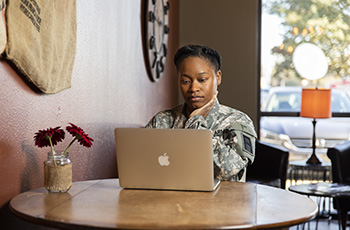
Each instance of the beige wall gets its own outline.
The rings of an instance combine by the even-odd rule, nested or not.
[[[223,78],[222,84],[219,88],[219,98],[220,102],[240,110],[248,114],[253,120],[257,128],[258,81],[258,0],[180,0],[180,46],[191,43],[208,45],[218,50],[222,56],[223,60],[222,65]]]
[[[0,61],[0,176],[0,223],[1,229],[38,229],[39,227],[27,224],[11,215],[8,209],[8,201],[18,193],[34,188],[43,187],[43,162],[46,158],[49,148],[38,148],[34,146],[33,137],[38,130],[50,127],[65,126],[71,122],[81,127],[95,140],[91,148],[86,148],[75,143],[70,149],[70,153],[73,164],[73,181],[103,178],[117,177],[116,168],[114,134],[114,128],[120,126],[144,126],[153,115],[159,110],[172,107],[177,104],[177,87],[176,74],[170,57],[167,62],[165,74],[158,83],[151,83],[147,75],[143,57],[141,33],[141,0],[77,0],[77,53],[72,78],[72,87],[57,94],[51,95],[40,95],[33,92],[6,62]],[[177,1],[171,0],[170,18],[171,22],[171,32],[169,40],[169,56],[173,56],[174,52],[178,47],[178,34]],[[60,145],[63,149],[70,140],[69,135]]]

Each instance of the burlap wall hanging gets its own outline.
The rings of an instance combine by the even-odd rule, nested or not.
[[[6,45],[7,40],[6,29],[5,11],[6,9],[6,0],[1,0],[0,3],[0,52],[1,54],[4,50]]]
[[[56,93],[71,87],[71,77],[76,51],[76,0],[7,0],[7,4],[2,0],[2,8],[6,7],[6,28],[0,27],[0,48],[4,57],[23,74],[28,81],[32,83],[42,92],[48,94]],[[7,42],[4,51],[2,46],[2,42],[6,37],[2,32],[7,30]],[[2,24],[2,18],[0,24]]]

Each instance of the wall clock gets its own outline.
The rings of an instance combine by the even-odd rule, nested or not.
[[[168,18],[169,4],[168,0],[144,0],[143,27],[143,42],[145,62],[148,74],[151,80],[156,82],[160,79],[165,67],[165,61],[167,54],[167,43],[169,31]]]

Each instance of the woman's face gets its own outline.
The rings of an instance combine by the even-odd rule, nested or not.
[[[215,67],[206,60],[198,57],[186,57],[179,66],[178,74],[179,78],[179,83],[182,94],[190,112],[196,109],[200,108],[210,101],[216,93],[217,87],[221,82],[221,70],[215,71]]]

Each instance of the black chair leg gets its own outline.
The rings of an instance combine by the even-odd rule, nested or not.
[[[347,222],[347,212],[349,211],[342,209],[340,209],[339,211],[338,209],[341,226],[341,229],[344,230],[346,230]]]

